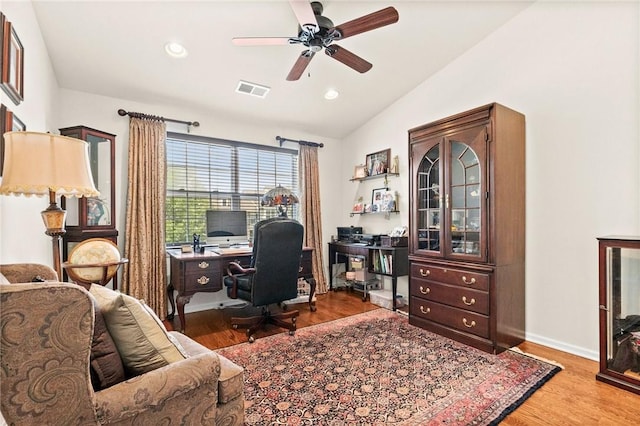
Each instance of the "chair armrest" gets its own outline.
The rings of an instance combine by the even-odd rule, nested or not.
[[[181,424],[207,424],[207,418],[213,424],[218,398],[218,384],[221,368],[218,355],[211,351],[182,360],[146,373],[95,393],[95,407],[100,424],[124,423],[149,424],[159,424],[166,423],[166,418],[179,419]]]
[[[253,274],[256,272],[255,268],[251,267],[247,268],[243,268],[239,263],[235,262],[230,262],[227,267],[227,272],[228,276],[232,276],[241,274],[244,275],[248,275]]]
[[[0,265],[0,271],[7,279],[10,283],[22,283],[33,282],[35,277],[39,277],[47,281],[58,281],[57,273],[50,267],[46,265],[34,263],[17,263],[13,264],[6,264]]]
[[[0,292],[2,303],[0,311],[0,328],[2,332],[2,340],[0,376],[0,402],[3,415],[8,424],[92,424],[96,422],[89,371],[89,362],[94,316],[93,302],[86,290],[73,284],[57,283],[18,283],[9,285],[0,285]]]
[[[227,276],[231,282],[230,286],[225,278],[225,283],[229,288],[228,292],[228,296],[233,299],[237,299],[238,294],[237,276],[245,276],[254,274],[256,271],[254,267],[244,268],[236,262],[230,262],[227,267]]]

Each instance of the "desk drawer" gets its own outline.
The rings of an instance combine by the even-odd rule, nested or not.
[[[411,262],[411,277],[414,278],[433,281],[486,291],[489,291],[489,275],[481,273],[454,269],[423,263]]]
[[[221,277],[219,271],[204,271],[199,273],[186,274],[184,278],[185,292],[194,291],[218,291],[222,289],[222,282],[220,278]]]
[[[424,299],[437,302],[486,315],[489,315],[489,292],[445,284],[432,281],[413,278],[411,282],[410,294]]]
[[[468,333],[485,338],[489,339],[489,320],[488,316],[452,307],[417,297],[412,295],[410,299],[410,315],[411,315],[444,325]]]
[[[206,259],[184,262],[184,292],[195,291],[219,291],[222,287],[221,279],[220,262],[216,260]]]
[[[212,260],[208,260],[204,259],[202,260],[197,260],[186,262],[185,261],[184,268],[185,275],[195,274],[208,272],[218,270],[219,268],[218,266],[219,262]]]

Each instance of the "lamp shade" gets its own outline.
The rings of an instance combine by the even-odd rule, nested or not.
[[[274,207],[277,206],[286,206],[299,203],[298,197],[290,190],[280,185],[270,190],[264,194],[261,200],[261,205],[264,206]]]
[[[90,167],[87,143],[78,139],[46,133],[30,132],[8,132],[3,135],[5,144],[5,151],[3,175],[0,187],[0,194],[7,195],[12,195],[40,196],[49,195],[50,190],[59,195],[82,197],[100,195],[94,185]]]

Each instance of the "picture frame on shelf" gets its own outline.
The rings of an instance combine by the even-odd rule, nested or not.
[[[389,168],[390,154],[391,150],[389,149],[384,150],[373,153],[366,156],[366,169],[369,176],[373,176],[387,173]]]
[[[0,14],[1,37],[0,44],[0,56],[2,59],[2,66],[0,72],[0,85],[11,100],[17,105],[21,103],[24,99],[24,48],[13,25],[6,18],[4,14]]]
[[[372,212],[375,211],[381,211],[381,207],[383,203],[384,199],[384,195],[387,191],[387,188],[378,188],[372,190],[372,203],[371,201],[372,208]]]
[[[4,105],[0,103],[0,177],[3,173],[4,155],[4,139],[2,136],[4,133],[12,131],[22,131],[26,130],[25,124],[10,110]]]
[[[356,167],[355,165],[353,177],[355,179],[359,179],[364,178],[368,176],[367,168],[366,165],[357,165]]]
[[[394,191],[387,190],[382,193],[382,201],[380,207],[380,211],[385,212],[392,212],[396,211],[396,195]]]

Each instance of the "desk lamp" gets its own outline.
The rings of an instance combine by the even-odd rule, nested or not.
[[[52,237],[53,259],[54,269],[58,275],[58,279],[62,281],[62,272],[60,256],[60,239],[65,233],[64,225],[66,214],[56,203],[56,196],[61,195],[78,197],[99,195],[93,181],[89,160],[87,143],[78,139],[46,133],[30,132],[8,132],[3,135],[5,144],[3,175],[0,190],[1,195],[49,196],[49,207],[40,213],[46,228],[45,234]]]
[[[278,211],[280,217],[287,217],[287,209],[289,205],[299,203],[298,197],[290,190],[280,185],[277,186],[264,194],[261,200],[261,206],[277,207]]]

